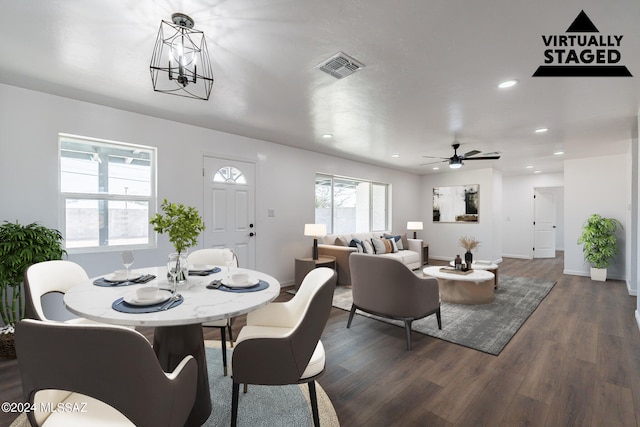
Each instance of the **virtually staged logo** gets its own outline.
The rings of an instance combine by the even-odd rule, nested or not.
[[[544,65],[540,65],[532,77],[633,77],[626,66],[620,64],[621,58],[620,50],[623,35],[602,35],[583,10],[577,17],[564,34],[554,35],[542,35],[542,39],[546,48],[544,52]]]

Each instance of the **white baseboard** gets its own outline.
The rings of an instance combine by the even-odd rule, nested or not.
[[[637,321],[637,323],[640,330],[640,311],[638,310],[636,310],[635,313],[636,323]]]
[[[503,254],[502,258],[508,258],[525,259],[529,259],[527,260],[534,259],[531,257],[526,255],[516,254]]]
[[[626,282],[627,288],[629,295],[634,296],[638,296],[637,289],[632,289],[628,280]]]
[[[580,276],[585,277],[590,277],[590,272],[588,271],[574,270],[565,270],[567,269],[563,270],[563,274],[570,275]],[[626,277],[622,276],[617,276],[607,275],[607,280],[611,279],[612,280],[627,281]]]

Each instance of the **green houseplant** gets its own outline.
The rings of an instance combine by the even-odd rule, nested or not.
[[[197,210],[193,207],[189,207],[182,204],[170,203],[165,198],[161,206],[164,214],[158,213],[150,219],[150,224],[153,225],[153,230],[161,234],[165,233],[168,234],[169,240],[173,245],[177,253],[175,260],[175,267],[175,271],[178,276],[175,280],[182,281],[186,279],[186,274],[184,270],[187,266],[185,260],[181,258],[189,247],[197,245],[199,235],[205,228],[203,221]]]
[[[13,327],[16,322],[24,318],[25,314],[23,299],[23,279],[25,270],[31,265],[40,262],[61,259],[66,253],[63,244],[63,237],[58,230],[48,228],[37,223],[22,225],[5,221],[0,227],[0,315],[5,326],[0,337],[0,353],[7,357],[15,357],[15,350],[13,346]]]
[[[592,280],[605,281],[608,267],[612,259],[618,252],[616,233],[618,226],[622,229],[622,224],[616,219],[603,217],[597,214],[593,214],[587,220],[583,226],[581,234],[577,242],[583,245],[583,251],[585,260],[591,265],[591,276]]]

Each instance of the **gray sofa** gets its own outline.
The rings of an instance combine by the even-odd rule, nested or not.
[[[356,239],[362,242],[366,241],[371,242],[372,239],[379,239],[393,236],[395,240],[402,240],[401,248],[394,252],[386,252],[384,253],[376,252],[371,243],[372,252],[377,256],[393,258],[398,260],[412,270],[420,268],[423,264],[423,241],[420,239],[411,239],[406,237],[406,234],[400,234],[388,232],[370,232],[368,233],[362,233],[344,234],[338,235],[334,234],[324,236],[319,239],[318,250],[319,255],[336,257],[336,267],[338,274],[338,284],[343,285],[351,285],[351,276],[349,262],[349,256],[353,253],[358,252],[359,248],[349,246],[352,240]]]

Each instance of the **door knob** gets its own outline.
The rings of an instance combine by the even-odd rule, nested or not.
[[[251,232],[252,233],[249,233],[250,238],[251,237],[255,236],[255,233]]]

